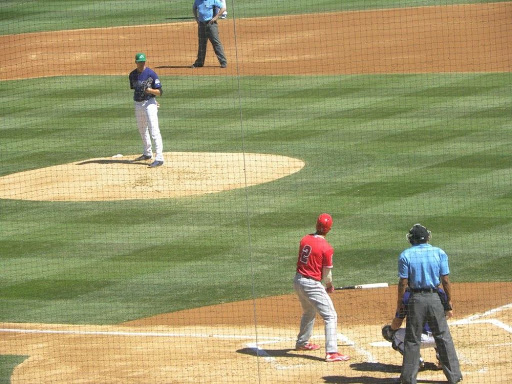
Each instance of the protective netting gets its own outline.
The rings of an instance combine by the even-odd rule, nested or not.
[[[395,0],[227,1],[227,16],[213,25],[193,20],[193,1],[78,0],[0,1],[0,115],[0,382],[41,383],[393,383],[401,374],[403,356],[382,338],[381,327],[392,322],[397,305],[398,257],[410,245],[404,237],[412,224],[421,223],[432,231],[431,243],[448,254],[454,313],[448,321],[465,383],[509,383],[512,379],[511,187],[512,183],[512,2]],[[318,350],[295,351],[303,311],[293,285],[301,237],[314,231],[318,215],[324,211],[333,216],[333,226],[326,238],[334,249],[332,277],[337,290],[329,294],[337,314],[337,348],[351,359],[345,362],[325,362],[324,320],[317,314],[310,342],[319,346]],[[432,343],[424,343],[418,382],[438,383],[446,380]],[[205,60],[198,56],[201,33],[217,33],[228,65],[208,40]],[[162,95],[154,74],[129,82],[139,52],[160,80]],[[351,288],[379,282],[369,289]]]

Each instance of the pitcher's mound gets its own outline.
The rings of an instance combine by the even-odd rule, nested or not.
[[[105,201],[139,199],[151,199],[174,198],[214,193],[266,183],[296,173],[306,165],[302,160],[278,155],[247,153],[207,153],[173,152],[164,154],[165,162],[163,166],[152,168],[147,168],[151,161],[136,161],[137,155],[98,158],[8,175],[0,178],[0,198],[45,201]]]

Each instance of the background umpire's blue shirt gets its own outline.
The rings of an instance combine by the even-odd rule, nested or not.
[[[403,251],[399,258],[398,265],[399,277],[408,279],[409,286],[412,288],[435,288],[439,286],[440,282],[440,276],[449,275],[448,257],[445,252],[441,249],[425,243],[413,246]]]
[[[198,18],[200,22],[205,22],[211,20],[214,16],[214,8],[216,7],[220,9],[224,6],[220,0],[194,0],[193,10],[197,9]]]

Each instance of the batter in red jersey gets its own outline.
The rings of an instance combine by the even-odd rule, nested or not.
[[[300,243],[296,274],[294,280],[294,287],[303,310],[299,332],[296,343],[296,350],[309,351],[317,350],[321,347],[309,342],[313,331],[316,314],[320,314],[325,323],[325,338],[326,362],[332,362],[349,360],[349,356],[338,353],[337,342],[337,314],[332,301],[328,294],[334,291],[332,283],[332,273],[334,248],[326,241],[325,237],[332,227],[332,217],[325,213],[317,217],[316,232],[303,237]]]

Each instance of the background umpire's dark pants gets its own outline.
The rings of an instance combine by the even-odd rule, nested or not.
[[[207,45],[208,40],[210,40],[212,44],[215,53],[221,65],[227,65],[227,60],[225,56],[223,47],[221,42],[219,38],[218,28],[218,24],[215,22],[211,24],[200,22],[198,25],[198,53],[197,58],[194,65],[199,67],[204,65],[206,55]]]
[[[416,378],[418,373],[420,352],[421,336],[423,325],[428,321],[432,331],[445,375],[450,383],[457,383],[462,377],[458,360],[452,338],[447,323],[443,306],[437,293],[423,292],[419,293],[412,293],[411,297],[409,301],[404,350],[402,371],[401,378],[402,383],[411,384],[417,384]]]

